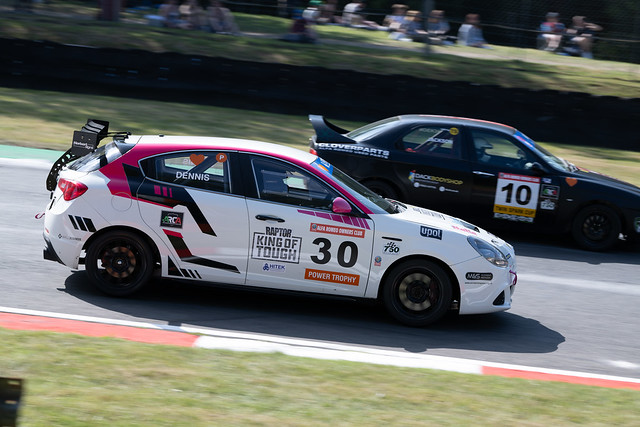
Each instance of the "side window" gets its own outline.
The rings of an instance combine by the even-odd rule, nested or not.
[[[402,150],[413,153],[441,157],[456,158],[460,158],[460,143],[461,137],[460,130],[455,127],[433,126],[423,126],[413,130],[404,136],[400,142]]]
[[[477,130],[472,130],[472,134],[475,154],[478,162],[500,167],[525,168],[527,163],[534,160],[512,140],[502,135],[490,132]]]
[[[142,164],[148,177],[168,183],[181,185],[219,192],[229,193],[231,189],[229,177],[229,154],[222,152],[198,151],[177,153],[156,157],[153,161]]]
[[[263,200],[305,207],[330,210],[333,201],[339,194],[317,178],[307,172],[287,163],[269,159],[253,157],[251,161],[257,190],[259,198]]]

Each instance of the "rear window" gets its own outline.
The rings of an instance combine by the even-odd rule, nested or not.
[[[95,151],[80,158],[74,162],[69,167],[69,169],[84,172],[91,172],[97,170],[118,159],[132,148],[135,144],[117,140],[115,140],[107,144],[99,147]]]

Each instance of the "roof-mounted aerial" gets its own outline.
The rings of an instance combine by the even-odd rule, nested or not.
[[[88,119],[86,124],[82,127],[80,131],[74,131],[71,148],[64,153],[53,165],[46,180],[46,187],[49,192],[55,189],[59,172],[65,165],[74,160],[95,151],[101,140],[107,137],[113,137],[114,139],[123,140],[127,138],[130,134],[129,132],[108,132],[109,122],[95,119]]]

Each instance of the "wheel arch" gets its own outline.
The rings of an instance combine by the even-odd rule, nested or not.
[[[82,249],[86,251],[95,240],[100,237],[111,232],[126,231],[135,234],[144,240],[152,250],[152,254],[153,262],[161,266],[161,258],[159,250],[154,240],[150,236],[138,229],[133,227],[122,225],[115,225],[100,229],[91,235],[84,244]]]
[[[382,277],[378,289],[376,298],[380,301],[382,292],[391,271],[398,265],[404,262],[411,261],[417,261],[424,260],[433,262],[439,266],[444,270],[454,286],[452,290],[452,299],[459,302],[461,297],[460,284],[455,274],[449,265],[448,265],[440,259],[432,256],[424,255],[411,255],[397,260],[388,267]]]
[[[398,196],[399,200],[404,200],[406,197],[406,195],[402,189],[393,181],[387,178],[381,177],[369,177],[359,180],[361,184],[366,185],[364,186],[369,187],[369,183],[377,181],[389,186]]]

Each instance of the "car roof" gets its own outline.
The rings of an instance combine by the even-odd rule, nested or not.
[[[218,137],[192,136],[143,135],[139,136],[133,135],[128,138],[127,142],[136,143],[136,151],[145,151],[146,155],[154,155],[167,152],[190,150],[216,150],[239,151],[260,154],[272,155],[282,158],[307,163],[312,163],[318,156],[296,148],[278,144],[254,140]]]
[[[405,115],[401,115],[397,116],[399,122],[418,122],[427,124],[432,123],[442,124],[444,120],[447,124],[458,125],[460,126],[471,125],[482,128],[504,132],[511,134],[515,133],[517,130],[513,127],[495,122],[476,119],[452,116],[438,115],[412,114]]]

